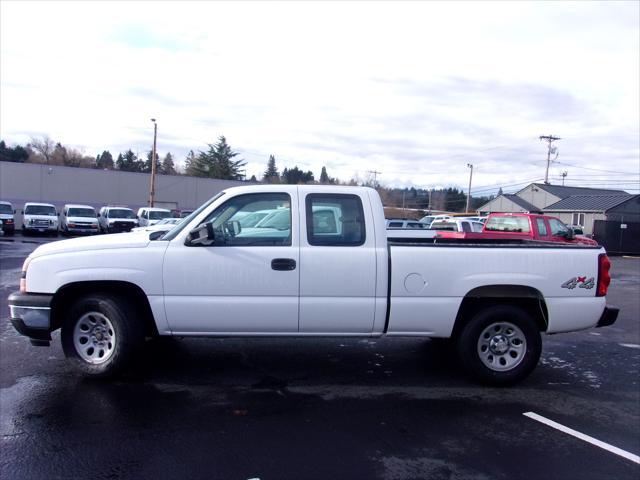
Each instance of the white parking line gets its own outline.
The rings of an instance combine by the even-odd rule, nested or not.
[[[623,457],[637,464],[640,464],[640,456],[628,452],[619,448],[613,446],[560,424],[537,414],[533,412],[525,412],[523,415],[537,421],[587,442],[606,450],[610,452]]]
[[[620,343],[619,344],[620,346],[630,348],[640,349],[640,345],[636,344]]]

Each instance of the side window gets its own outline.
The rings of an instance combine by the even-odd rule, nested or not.
[[[568,229],[565,224],[560,221],[559,220],[554,218],[550,218],[549,221],[549,225],[551,230],[551,234],[554,236],[561,236],[565,235],[568,231]]]
[[[537,218],[536,220],[538,232],[540,236],[547,236],[548,234],[545,222],[543,218]]]
[[[465,221],[463,221],[459,223],[461,223],[462,231],[465,232],[471,232],[472,230],[469,222]]]
[[[402,222],[390,222],[389,224],[389,228],[402,228]]]
[[[283,193],[257,193],[255,194],[240,195],[230,199],[215,210],[205,219],[204,223],[210,222],[213,226],[215,238],[214,245],[219,246],[288,246],[292,245],[291,232],[291,204],[290,195]],[[245,222],[243,227],[243,219],[252,218],[251,222]],[[261,218],[256,222],[252,221],[257,217]],[[258,211],[261,215],[255,215]]]
[[[361,246],[365,241],[366,237],[364,213],[361,200],[357,195],[345,194],[311,194],[306,197],[307,240],[309,244],[315,246]]]

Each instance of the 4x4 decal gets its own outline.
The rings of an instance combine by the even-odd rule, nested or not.
[[[565,282],[561,286],[562,288],[573,289],[577,287],[587,289],[592,289],[595,285],[594,277],[590,277],[588,280],[586,276],[584,277],[574,277]]]

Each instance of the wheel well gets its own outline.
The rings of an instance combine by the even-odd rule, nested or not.
[[[87,282],[78,282],[65,285],[56,292],[52,300],[51,307],[51,319],[52,331],[61,327],[66,313],[73,303],[74,300],[83,295],[101,293],[122,297],[128,299],[137,311],[145,326],[145,334],[148,336],[157,336],[158,332],[147,296],[140,287],[130,282],[118,281],[91,281]]]
[[[467,293],[462,302],[455,320],[452,337],[456,337],[468,321],[472,318],[474,314],[489,306],[498,305],[509,305],[523,309],[534,319],[540,331],[545,332],[548,327],[548,312],[544,298],[540,291],[532,287],[512,285],[493,285],[476,288]]]

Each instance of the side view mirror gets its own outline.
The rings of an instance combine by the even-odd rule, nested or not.
[[[572,228],[569,228],[567,232],[566,231],[566,236],[567,240],[571,240],[575,239],[575,233]]]
[[[101,216],[100,213],[97,213],[97,217],[100,217]]]
[[[194,246],[210,244],[215,240],[215,236],[213,226],[210,221],[206,223],[202,224],[190,231],[185,242],[185,246]]]
[[[241,233],[242,228],[240,222],[238,221],[229,221],[224,224],[224,228],[226,232],[230,237],[234,237]]]

